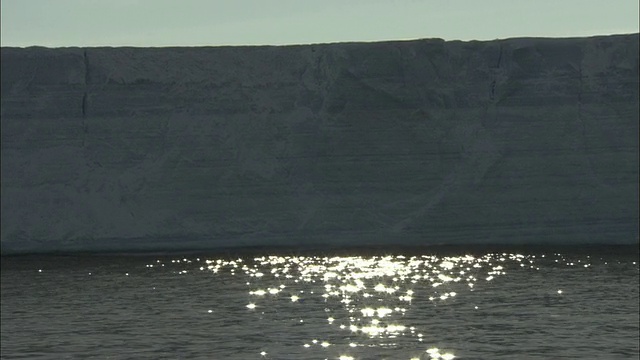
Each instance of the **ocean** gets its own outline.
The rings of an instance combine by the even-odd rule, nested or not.
[[[1,359],[433,359],[637,359],[639,355],[639,276],[638,245],[617,247],[511,248],[461,247],[396,249],[386,248],[337,250],[261,249],[194,254],[101,254],[2,256],[1,280]]]

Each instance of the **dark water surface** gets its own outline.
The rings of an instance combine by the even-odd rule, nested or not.
[[[1,359],[388,359],[637,359],[639,355],[638,247],[632,247],[501,250],[458,248],[441,249],[322,251],[265,251],[198,255],[20,256],[2,257]]]

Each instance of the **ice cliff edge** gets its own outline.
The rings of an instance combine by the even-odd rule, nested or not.
[[[638,243],[638,34],[568,39],[521,38],[481,42],[446,42],[441,40],[264,47],[143,48],[1,48],[1,253],[76,251],[180,250],[253,245],[535,243]]]

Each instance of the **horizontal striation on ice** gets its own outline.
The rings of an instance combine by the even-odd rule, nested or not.
[[[392,244],[403,245],[499,243],[510,244],[557,243],[568,244],[638,243],[638,34],[562,39],[529,38],[466,42],[431,39],[398,42],[325,44],[286,46],[170,48],[1,48],[1,235],[2,253],[69,251],[181,250],[241,246],[295,245],[299,246]]]

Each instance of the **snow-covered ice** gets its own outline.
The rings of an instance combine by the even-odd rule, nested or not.
[[[271,245],[486,243],[638,243],[638,34],[586,38],[556,39],[523,38],[480,42],[446,42],[436,39],[397,42],[332,44],[269,47],[133,48],[2,48],[1,109],[2,138],[1,229],[2,254],[36,251],[197,249],[224,246]]]

